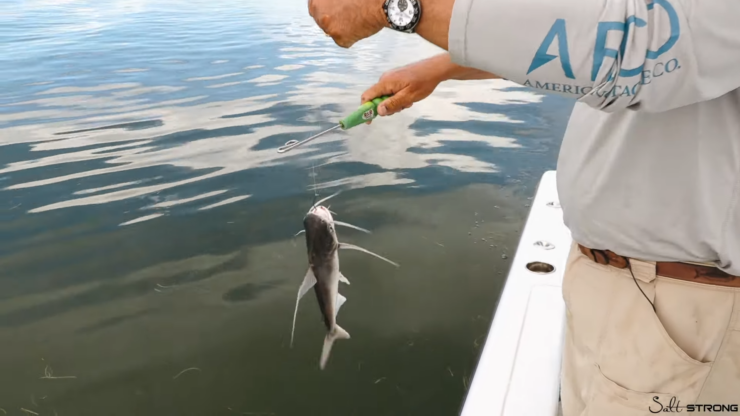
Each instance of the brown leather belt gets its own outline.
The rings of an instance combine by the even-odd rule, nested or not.
[[[656,275],[699,283],[730,287],[735,287],[740,288],[740,277],[731,275],[715,267],[687,263],[675,262],[656,262]],[[617,254],[608,250],[603,250],[591,249],[578,244],[580,251],[591,260],[597,263],[623,269],[627,267],[629,263],[629,258]]]

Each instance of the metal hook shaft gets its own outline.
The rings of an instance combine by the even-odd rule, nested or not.
[[[285,143],[285,145],[277,149],[277,153],[284,153],[295,148],[315,139],[327,133],[337,129],[341,128],[342,126],[338,124],[338,125],[324,131],[306,139],[302,141],[291,140]]]

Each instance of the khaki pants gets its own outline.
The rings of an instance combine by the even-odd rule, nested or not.
[[[632,271],[645,295],[641,293],[628,269],[619,269],[593,262],[574,246],[567,263],[563,284],[567,321],[563,360],[561,397],[564,416],[629,416],[663,414],[670,408],[675,413],[689,413],[688,405],[725,405],[724,411],[694,408],[694,413],[740,415],[740,399],[740,290],[681,281],[656,275],[654,263],[632,260]],[[646,297],[655,304],[655,312]]]

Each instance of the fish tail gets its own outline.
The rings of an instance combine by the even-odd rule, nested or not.
[[[333,330],[328,333],[325,338],[322,351],[320,364],[320,368],[323,370],[325,367],[329,357],[331,349],[335,340],[340,339],[349,339],[350,337],[349,333],[347,332],[339,326],[335,325]]]

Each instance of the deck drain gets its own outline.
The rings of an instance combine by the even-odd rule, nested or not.
[[[555,248],[555,247],[553,244],[546,241],[536,241],[534,244],[534,246],[543,248],[543,249],[547,250],[551,250]]]
[[[526,265],[527,269],[535,273],[542,274],[548,274],[553,272],[555,268],[550,264],[543,262],[534,261],[536,262],[531,262]]]
[[[557,201],[552,201],[545,204],[549,207],[555,208],[559,208],[561,207],[559,202]]]

